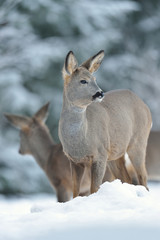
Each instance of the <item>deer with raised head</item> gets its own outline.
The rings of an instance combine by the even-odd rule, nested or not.
[[[98,190],[103,178],[107,164],[107,162],[123,158],[127,154],[133,165],[138,176],[136,184],[144,185],[147,189],[147,177],[145,165],[145,158],[147,142],[151,127],[152,120],[150,111],[146,104],[137,96],[132,92],[128,90],[117,90],[104,93],[102,91],[98,86],[95,78],[93,74],[99,67],[104,56],[104,51],[101,51],[83,63],[79,67],[75,56],[71,50],[66,57],[62,73],[64,80],[63,105],[59,123],[59,137],[66,155],[70,160],[72,169],[73,189],[73,197],[78,196],[81,183],[81,178],[86,167],[91,169],[91,194]]]

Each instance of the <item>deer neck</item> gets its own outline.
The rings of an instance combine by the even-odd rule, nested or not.
[[[86,136],[87,124],[86,111],[86,107],[83,108],[76,106],[69,101],[68,100],[64,94],[64,99],[62,111],[62,116],[64,120],[64,127],[67,128],[69,127],[69,131],[71,131],[73,135],[77,133],[78,134],[85,134]]]
[[[49,136],[45,134],[42,138],[42,140],[40,136],[38,141],[34,143],[33,141],[31,148],[32,150],[32,154],[33,156],[36,160],[39,165],[42,169],[46,169],[46,166],[49,158],[55,146],[55,145],[51,137],[52,136]]]
[[[87,135],[88,124],[86,114],[86,108],[81,108],[76,106],[69,102],[65,96],[64,97],[64,101],[61,115],[60,126],[60,135],[60,139],[62,143],[64,151],[68,156],[72,156],[74,158],[83,158],[86,153],[85,148],[87,144],[87,140],[88,134]]]

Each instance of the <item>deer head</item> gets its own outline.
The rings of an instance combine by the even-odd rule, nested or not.
[[[72,51],[69,52],[66,57],[63,69],[64,87],[64,89],[66,97],[70,103],[78,107],[84,108],[94,101],[100,101],[102,100],[104,95],[102,91],[97,85],[96,80],[93,74],[99,67],[103,59],[104,55],[104,51],[102,50],[92,57],[90,58],[79,66],[78,65],[77,61]]]
[[[4,115],[11,124],[20,130],[20,144],[19,153],[23,155],[28,154],[32,154],[32,151],[34,145],[38,143],[41,138],[42,140],[43,134],[44,136],[46,132],[49,133],[49,131],[45,124],[44,123],[46,120],[48,115],[48,111],[49,103],[47,103],[47,104],[40,108],[38,112],[37,112],[31,117],[22,116],[5,113]]]

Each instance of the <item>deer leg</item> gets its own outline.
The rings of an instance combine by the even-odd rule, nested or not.
[[[103,179],[106,169],[106,160],[104,161],[100,161],[94,162],[92,163],[91,172],[91,194],[98,191],[99,187],[102,183]]]
[[[145,186],[148,191],[147,182],[147,174],[145,164],[145,152],[141,150],[144,148],[141,148],[141,149],[137,147],[137,148],[130,149],[129,148],[127,152],[135,170],[137,174],[139,182],[139,184]]]
[[[57,192],[57,196],[58,202],[65,202],[70,200],[71,195],[70,191],[67,191],[65,186],[61,185],[59,185],[56,190]]]
[[[76,164],[73,162],[71,162],[72,177],[73,191],[73,198],[77,197],[79,195],[80,189],[80,185],[81,181],[84,171],[85,168],[84,165],[80,164]]]
[[[136,172],[134,168],[132,163],[131,162],[127,153],[125,155],[125,166],[130,177],[131,181],[131,183],[135,185],[139,185],[139,180]]]
[[[116,179],[112,171],[109,166],[109,161],[108,161],[105,173],[103,180],[103,183],[107,181],[110,182],[111,182]]]
[[[90,191],[85,191],[87,192],[80,193],[79,196],[89,196],[90,195]]]
[[[129,175],[126,169],[125,164],[124,156],[122,156],[122,157],[116,160],[108,161],[108,165],[112,173],[116,179],[120,179],[122,182],[122,183],[126,182],[127,183],[131,183],[131,180]]]

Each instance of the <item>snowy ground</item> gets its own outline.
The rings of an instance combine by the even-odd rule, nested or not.
[[[79,197],[66,203],[57,203],[55,198],[50,195],[39,195],[17,199],[7,199],[2,196],[0,198],[0,240],[49,240],[54,239],[58,240],[63,239],[67,240],[68,239],[99,239],[135,239],[159,239],[160,231],[160,183],[149,183],[150,192],[147,192],[143,186],[135,186],[127,184],[123,184],[118,180],[111,183],[104,183],[98,192],[88,197]]]

